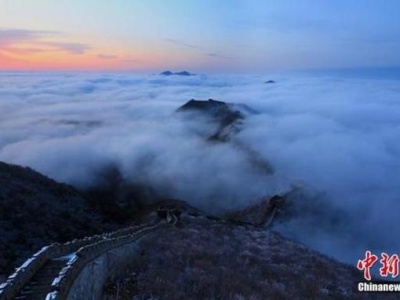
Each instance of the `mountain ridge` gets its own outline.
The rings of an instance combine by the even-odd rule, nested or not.
[[[191,72],[185,71],[173,72],[169,70],[167,70],[162,72],[158,75],[167,76],[192,76],[196,74],[189,73]]]

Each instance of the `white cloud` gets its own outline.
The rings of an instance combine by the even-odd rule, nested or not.
[[[163,77],[156,75],[102,74],[43,74],[3,73],[0,77],[0,160],[31,166],[53,178],[80,186],[93,184],[97,171],[110,163],[118,164],[126,181],[144,182],[166,193],[206,208],[227,209],[245,205],[267,195],[286,191],[291,184],[302,184],[312,193],[321,192],[327,207],[336,207],[348,220],[346,227],[335,230],[324,225],[326,215],[302,215],[281,226],[280,230],[342,260],[353,262],[367,249],[391,252],[398,251],[400,244],[396,234],[399,224],[397,213],[400,208],[400,150],[399,97],[400,87],[397,81],[384,80],[316,78],[282,75],[272,77],[254,76],[221,76]],[[257,151],[272,164],[276,172],[271,177],[251,169],[246,153],[232,144],[210,145],[198,136],[212,132],[212,125],[182,118],[174,113],[175,109],[192,98],[199,99],[213,98],[229,102],[245,103],[261,113],[247,118],[242,131],[235,138],[236,142],[245,144]],[[266,85],[262,82],[272,78],[278,83]],[[315,222],[320,225],[316,231]]]

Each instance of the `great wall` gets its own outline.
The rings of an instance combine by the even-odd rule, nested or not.
[[[0,300],[21,299],[33,300],[38,299],[54,300],[71,299],[99,299],[101,295],[103,286],[107,279],[116,275],[129,263],[129,258],[135,250],[136,242],[142,237],[175,224],[179,218],[172,212],[167,211],[160,214],[165,217],[155,224],[129,227],[112,232],[76,240],[61,244],[57,243],[44,247],[21,265],[0,287]]]
[[[172,206],[157,207],[158,222],[149,224],[127,227],[116,231],[75,240],[65,243],[55,243],[44,247],[23,263],[13,274],[9,276],[6,282],[0,285],[0,300],[21,299],[31,300],[96,299],[100,299],[107,279],[113,278],[122,272],[125,267],[129,265],[137,250],[137,241],[142,237],[169,227],[176,226],[180,221],[182,208]],[[261,227],[267,228],[271,223],[278,208],[273,197],[269,203],[269,213]],[[204,215],[202,216],[215,222],[233,223],[237,225],[254,226],[254,224],[229,220]],[[192,218],[200,216],[196,209],[196,212],[187,212]]]

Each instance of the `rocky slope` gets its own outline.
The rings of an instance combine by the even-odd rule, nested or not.
[[[133,263],[127,266],[125,272],[117,278],[110,279],[104,289],[105,299],[129,299],[290,299],[348,299],[367,298],[369,297],[355,293],[356,283],[362,280],[361,273],[353,267],[345,265],[309,249],[303,245],[285,238],[273,231],[249,225],[240,225],[229,221],[213,218],[197,213],[183,211],[176,226],[155,234],[148,235],[141,240]]]

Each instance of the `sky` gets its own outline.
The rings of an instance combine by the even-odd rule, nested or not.
[[[187,70],[210,72],[238,72],[276,70],[375,67],[400,67],[400,22],[400,2],[396,0],[377,1],[373,0],[330,1],[326,0],[281,1],[263,0],[173,0],[169,1],[159,0],[140,1],[136,0],[37,0],[33,1],[19,0],[0,0],[0,70],[108,70],[157,71],[167,69]]]

